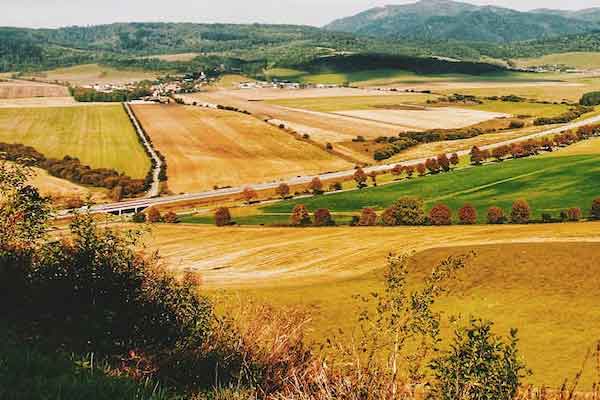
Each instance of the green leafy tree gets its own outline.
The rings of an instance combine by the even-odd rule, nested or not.
[[[592,203],[591,209],[590,212],[590,218],[593,220],[600,220],[600,198],[596,198]]]
[[[522,379],[530,373],[519,357],[517,331],[512,329],[508,338],[502,338],[492,333],[492,323],[479,320],[471,320],[469,326],[457,329],[449,351],[433,360],[431,367],[435,378],[432,387],[432,397],[438,400],[455,400],[459,399],[480,400],[514,400]]]
[[[425,217],[424,204],[422,199],[414,197],[403,197],[399,199],[388,209],[390,214],[393,219],[394,225],[422,225],[425,221]]]

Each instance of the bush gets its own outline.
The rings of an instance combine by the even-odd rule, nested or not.
[[[314,177],[309,185],[309,189],[313,192],[314,195],[319,195],[323,193],[323,185],[319,177]]]
[[[429,215],[429,219],[432,225],[438,225],[436,226],[447,225],[452,225],[452,213],[451,209],[447,206],[443,204],[438,204],[432,208]]]
[[[600,105],[600,91],[597,91],[593,92],[585,93],[580,100],[580,105],[587,106],[593,106]]]
[[[132,216],[132,221],[135,223],[142,223],[146,222],[146,216],[144,213],[140,212],[137,213]]]
[[[329,210],[324,208],[315,211],[314,218],[314,225],[317,226],[331,226],[335,225],[335,223]]]
[[[133,248],[139,235],[130,232],[122,235],[109,229],[99,229],[90,215],[81,215],[73,219],[70,239],[44,243],[18,262],[20,277],[5,274],[15,262],[14,258],[6,257],[7,253],[0,254],[0,281],[20,282],[20,290],[6,303],[0,305],[0,315],[3,321],[10,321],[27,337],[36,338],[57,348],[77,352],[94,352],[100,355],[124,355],[133,349],[156,354],[189,346],[201,346],[209,331],[212,308],[208,301],[195,295],[197,288],[179,282],[157,263],[136,253]]]
[[[163,217],[163,221],[166,223],[172,224],[176,224],[180,222],[178,217],[177,214],[171,211],[171,212],[166,213]]]
[[[216,210],[215,215],[215,225],[219,227],[221,227],[231,225],[232,221],[231,215],[229,209],[226,207],[221,207]]]
[[[472,205],[468,204],[465,205],[459,209],[459,219],[461,224],[465,225],[469,225],[476,224],[477,220],[477,211]]]
[[[518,120],[512,120],[509,125],[509,129],[520,129],[524,127],[525,125],[526,124],[522,121]]]
[[[147,211],[147,215],[146,220],[151,223],[156,223],[161,222],[161,215],[157,208],[151,208]]]
[[[361,226],[375,226],[377,222],[377,215],[375,211],[371,208],[364,208],[361,213],[360,220],[359,218],[358,225]]]
[[[425,222],[425,215],[423,202],[421,199],[414,197],[403,197],[396,201],[391,207],[386,210],[382,216],[382,219],[386,225],[408,225],[412,226],[421,225]]]
[[[367,186],[367,182],[366,184],[368,178],[366,174],[363,170],[361,167],[357,168],[353,176],[358,188],[361,189]]]
[[[487,220],[488,224],[503,224],[505,221],[504,213],[502,209],[498,207],[491,207],[488,209],[487,216]]]
[[[433,361],[431,365],[435,378],[432,388],[432,394],[437,400],[476,399],[511,400],[515,398],[522,378],[530,374],[520,359],[518,353],[517,331],[513,329],[506,340],[492,333],[492,323],[472,320],[470,326],[456,330],[454,340],[450,350]]]
[[[311,220],[310,215],[307,209],[304,205],[300,204],[294,207],[291,217],[290,221],[291,225],[296,226],[305,226],[311,224]]]
[[[593,201],[592,206],[590,212],[590,218],[593,220],[600,220],[600,198],[598,198]]]
[[[530,208],[528,204],[525,200],[518,200],[513,203],[511,214],[511,223],[516,224],[527,224],[530,219],[530,212],[531,214]]]
[[[285,198],[288,196],[290,192],[290,188],[288,184],[286,183],[281,183],[276,189],[276,194],[280,196],[281,198]]]
[[[570,208],[567,212],[568,220],[574,222],[579,221],[582,217],[582,210],[579,208]]]

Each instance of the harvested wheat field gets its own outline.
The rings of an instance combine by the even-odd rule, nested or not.
[[[160,74],[153,72],[149,72],[137,70],[124,70],[92,64],[88,64],[64,68],[61,68],[41,73],[37,73],[31,76],[36,79],[49,82],[67,82],[73,85],[104,84],[108,83],[117,84],[122,84],[150,79],[154,79]]]
[[[355,110],[339,111],[334,114],[360,119],[396,125],[403,130],[452,129],[461,128],[497,118],[507,117],[507,114],[465,109],[448,107],[441,108],[427,108],[423,110]]]
[[[34,83],[34,82],[10,80],[6,82],[0,82],[0,99],[12,99],[54,97],[69,97],[69,92],[67,88],[63,86],[40,83]]]
[[[430,271],[433,265],[450,254],[466,254],[473,250],[477,254],[451,285],[451,292],[441,300],[438,307],[447,317],[460,314],[465,318],[475,316],[494,320],[499,333],[506,334],[511,326],[520,330],[520,348],[534,375],[526,381],[556,386],[566,378],[572,379],[580,367],[586,352],[595,342],[600,325],[597,318],[599,289],[600,223],[554,224],[550,230],[547,225],[395,228],[223,228],[184,226],[157,226],[148,240],[149,250],[159,249],[167,264],[176,269],[200,272],[206,292],[225,289],[225,293],[266,302],[278,306],[299,306],[307,309],[313,317],[309,338],[321,341],[336,335],[342,340],[355,331],[359,312],[363,306],[353,296],[380,290],[388,252],[417,252],[411,267],[411,285]],[[589,389],[592,371],[587,370],[582,379],[580,388]]]
[[[275,127],[253,117],[233,112],[192,107],[151,105],[135,105],[134,110],[158,150],[165,156],[168,165],[169,189],[175,193],[201,191],[218,186],[236,186],[253,183],[266,182],[303,175],[352,168],[351,164],[311,144],[297,140],[291,135]]]
[[[113,168],[134,178],[144,178],[150,166],[150,162],[141,145],[134,129],[122,106],[114,105],[99,106],[32,108],[0,108],[0,142],[25,144],[33,147],[47,157],[61,158],[67,155],[79,158],[81,162],[95,168]]]
[[[41,194],[52,198],[53,206],[59,206],[64,205],[66,201],[73,198],[77,198],[85,201],[89,197],[95,203],[102,203],[108,201],[108,190],[99,188],[91,188],[76,184],[50,175],[44,170],[37,168],[33,168],[33,174],[30,179],[30,183],[39,189]]]

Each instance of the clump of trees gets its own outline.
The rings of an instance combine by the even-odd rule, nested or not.
[[[442,204],[438,204],[430,210],[429,220],[432,225],[442,226],[440,225],[452,225],[452,212],[450,208],[446,205]]]
[[[305,205],[300,204],[295,206],[292,212],[290,219],[290,224],[293,226],[307,226],[311,224],[311,219],[310,214],[308,210]]]
[[[358,222],[358,226],[375,226],[377,223],[377,215],[374,209],[370,208],[364,208],[361,213],[361,214],[360,218]]]
[[[421,199],[414,197],[402,197],[396,201],[393,205],[384,211],[381,218],[384,225],[392,226],[405,225],[414,226],[423,224],[426,220],[423,201]]]
[[[511,222],[515,224],[525,224],[529,223],[531,211],[529,204],[525,200],[519,199],[513,203],[512,207],[511,216]]]
[[[34,166],[48,171],[50,175],[70,181],[79,184],[96,187],[100,187],[112,190],[118,187],[119,197],[125,197],[134,196],[142,193],[149,189],[152,180],[133,179],[126,175],[120,173],[113,169],[101,168],[95,168],[82,164],[79,159],[70,156],[66,156],[61,159],[46,158],[44,155],[32,147],[19,144],[0,143],[0,152],[2,159],[14,162],[28,166]]]
[[[321,209],[316,210],[314,214],[314,225],[317,226],[331,226],[335,225],[335,223],[331,214],[329,210],[325,208],[321,208]]]
[[[600,91],[595,91],[593,92],[585,93],[581,98],[579,102],[580,105],[585,106],[593,106],[600,105]]]
[[[578,105],[578,106],[571,108],[565,113],[555,117],[544,117],[538,118],[534,121],[534,125],[539,126],[543,125],[556,124],[567,123],[572,121],[582,116],[583,115],[594,111],[594,108],[582,105]]]
[[[214,217],[215,221],[215,225],[219,227],[228,226],[232,224],[232,220],[230,212],[228,208],[226,207],[220,207],[215,211],[215,215]]]
[[[458,213],[459,217],[460,223],[464,225],[471,225],[476,224],[477,220],[477,211],[473,206],[469,204],[465,204],[464,206],[460,208]]]
[[[73,87],[69,88],[71,96],[73,96],[76,101],[81,102],[126,102],[143,98],[152,95],[151,90],[146,86],[140,85],[128,90],[116,90],[109,92],[101,92],[91,88]]]

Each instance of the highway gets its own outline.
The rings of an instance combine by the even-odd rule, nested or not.
[[[240,194],[247,187],[251,187],[257,191],[277,188],[283,182],[293,185],[308,184],[317,176],[323,181],[353,177],[355,169],[326,173],[319,175],[303,176],[284,180],[258,184],[249,184],[236,187],[186,194],[161,197],[155,197],[139,199],[110,204],[95,205],[89,208],[90,213],[107,213],[136,212],[152,206],[169,204],[214,198],[231,195]],[[600,124],[600,115],[575,122],[569,123],[559,127],[481,147],[482,150],[491,149],[526,140],[560,133],[564,131],[578,128],[587,125]],[[428,158],[421,158],[398,163],[378,165],[364,168],[365,173],[376,172],[385,172],[390,170],[397,164],[406,166],[415,165],[425,162]],[[66,210],[56,215],[58,218],[68,216],[77,210]],[[470,149],[457,152],[460,157],[470,153]]]

